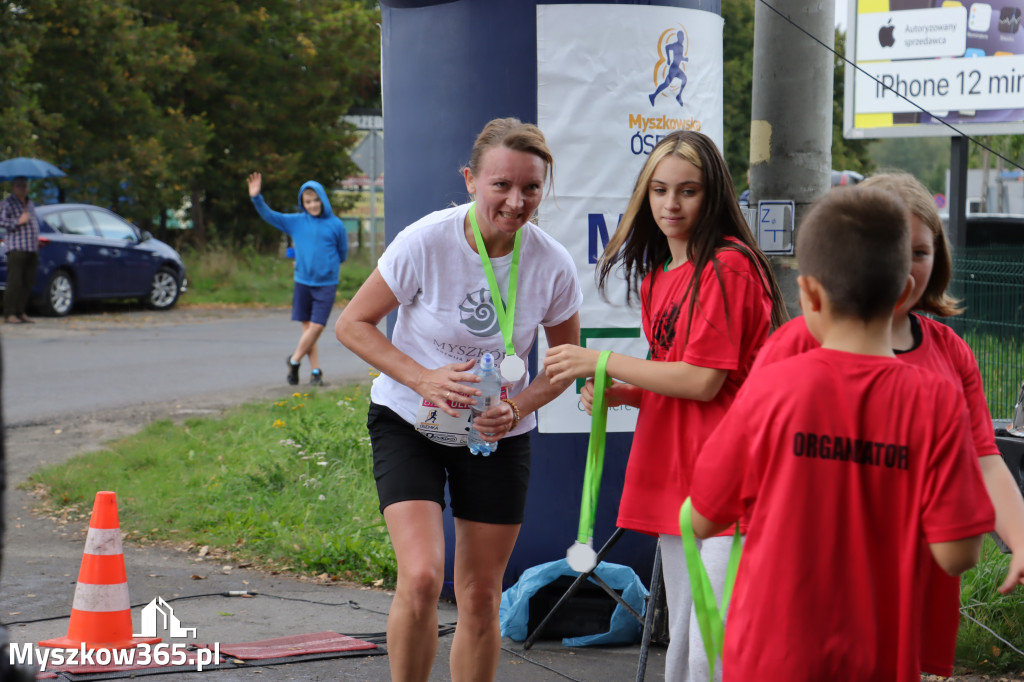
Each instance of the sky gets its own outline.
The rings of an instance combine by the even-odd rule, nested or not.
[[[835,19],[837,27],[844,30],[847,20],[847,15],[849,8],[847,0],[836,0]]]

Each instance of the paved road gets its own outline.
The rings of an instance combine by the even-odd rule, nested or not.
[[[160,402],[226,392],[253,391],[284,385],[285,359],[298,341],[299,324],[290,321],[288,310],[175,309],[166,313],[118,312],[110,312],[57,319],[40,317],[35,325],[2,325],[5,423],[12,426],[62,414]],[[367,365],[344,348],[333,336],[334,313],[320,342],[321,367],[331,383],[367,378]],[[309,363],[302,368],[302,381],[308,381]]]

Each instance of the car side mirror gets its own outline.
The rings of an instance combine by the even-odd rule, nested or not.
[[[143,242],[155,238],[150,231],[144,229],[141,233],[141,237],[140,241]]]

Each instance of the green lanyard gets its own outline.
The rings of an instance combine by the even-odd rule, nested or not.
[[[521,242],[521,230],[517,231],[515,235],[511,268],[509,277],[508,292],[508,304],[507,309],[503,303],[500,290],[476,219],[474,201],[469,210],[469,216],[480,258],[488,281],[493,303],[507,354],[513,357],[516,353],[513,343],[513,336],[517,281]]]
[[[722,596],[721,607],[718,606],[710,580],[697,548],[691,518],[692,503],[688,496],[680,510],[680,526],[683,546],[690,582],[694,610],[701,634],[709,667],[711,680],[713,679],[716,658],[722,655],[724,643],[724,616],[728,608],[737,573],[742,551],[742,545],[738,522],[734,534]]]
[[[580,518],[577,539],[581,543],[592,543],[599,489],[602,475],[606,440],[607,407],[605,399],[607,380],[606,367],[611,351],[600,352],[595,371],[594,397],[592,407],[592,420],[582,494]]]

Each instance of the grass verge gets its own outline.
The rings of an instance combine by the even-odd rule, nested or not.
[[[188,269],[189,288],[180,301],[184,304],[219,305],[291,306],[294,268],[292,260],[275,254],[263,253],[250,246],[212,245],[202,251],[184,250],[183,257]],[[337,299],[343,305],[348,302],[375,267],[375,262],[371,262],[368,251],[360,254],[353,249],[348,260],[341,266]]]
[[[360,385],[298,394],[268,404],[252,403],[230,410],[221,417],[153,422],[136,435],[111,443],[108,447],[38,471],[29,481],[48,490],[48,505],[87,520],[97,490],[116,491],[122,534],[135,542],[169,542],[231,553],[232,557],[264,568],[393,587],[396,574],[394,554],[378,508],[365,420],[368,404],[368,388]]]
[[[979,564],[963,576],[961,582],[961,611],[982,624],[978,624],[966,617],[961,619],[957,645],[957,662],[962,662],[971,671],[995,673],[1018,673],[1024,669],[1024,657],[1016,653],[984,628],[987,627],[1019,649],[1024,650],[1024,592],[1019,588],[1006,595],[999,594],[996,588],[1004,581],[1011,555],[1002,553],[991,538],[986,536]]]

